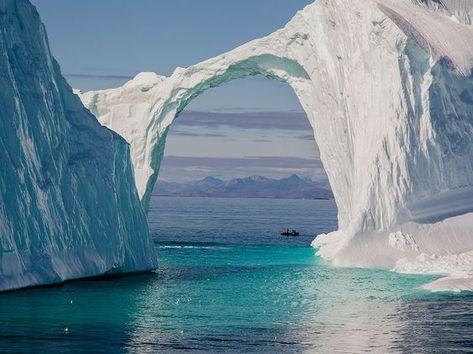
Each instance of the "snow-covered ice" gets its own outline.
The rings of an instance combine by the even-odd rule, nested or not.
[[[189,102],[206,90],[249,75],[261,75],[288,83],[294,90],[311,123],[338,207],[339,230],[328,235],[319,235],[313,243],[320,254],[337,264],[388,268],[406,272],[408,266],[422,273],[435,268],[438,274],[453,274],[457,263],[450,265],[450,256],[462,254],[473,250],[473,203],[473,118],[473,27],[471,23],[471,9],[449,8],[433,1],[399,0],[319,0],[301,11],[283,28],[266,37],[252,41],[227,53],[186,68],[177,68],[170,78],[151,73],[142,73],[122,87],[80,94],[81,99],[101,123],[117,132],[130,143],[137,187],[145,209],[158,174],[169,127]],[[461,266],[473,268],[473,262],[466,260]],[[434,254],[442,263],[430,261]],[[425,268],[413,265],[423,263]]]
[[[321,254],[339,264],[350,265],[397,267],[398,260],[406,260],[405,251],[414,260],[427,249],[435,247],[436,257],[444,257],[448,264],[450,245],[455,244],[455,252],[470,251],[473,245],[470,227],[448,226],[456,215],[465,214],[473,209],[471,194],[472,170],[471,146],[473,99],[470,72],[473,67],[472,28],[455,20],[446,10],[405,1],[350,2],[334,1],[313,4],[302,11],[284,28],[265,38],[251,42],[230,52],[186,69],[178,68],[169,79],[149,72],[141,74],[121,88],[85,93],[81,98],[102,123],[117,131],[131,143],[138,189],[145,207],[159,170],[168,127],[192,99],[207,89],[243,76],[259,74],[284,81],[293,87],[308,115],[321,151],[321,157],[330,179],[339,210],[339,230],[329,235],[321,235],[313,242]],[[429,236],[425,242],[426,225],[443,230],[446,235]],[[456,244],[453,229],[458,230],[464,243]],[[402,226],[409,229],[409,233],[392,230]],[[418,237],[424,241],[419,247]]]
[[[152,243],[147,230],[145,214],[163,155],[168,128],[190,101],[206,90],[249,75],[261,75],[288,83],[298,96],[312,126],[338,207],[339,230],[328,235],[319,235],[313,243],[319,254],[338,265],[388,268],[399,272],[439,274],[444,277],[424,287],[433,290],[473,290],[473,44],[472,7],[462,8],[456,0],[433,1],[387,0],[318,1],[298,13],[283,29],[224,54],[187,68],[178,68],[171,77],[143,72],[120,88],[86,93],[76,92],[101,123],[118,133],[131,144],[131,165],[128,146],[122,138],[99,125],[83,107],[61,76],[59,68],[49,52],[45,31],[34,8],[26,1],[0,0],[0,75],[0,143],[2,148],[0,177],[0,290],[43,284],[108,273],[146,270],[156,266]]]
[[[388,268],[399,272],[438,274],[446,276],[425,287],[432,290],[473,290],[473,44],[472,7],[462,8],[460,1],[381,0],[319,1],[302,10],[283,28],[264,38],[255,40],[224,54],[187,68],[179,68],[169,77],[143,72],[120,88],[77,94],[102,124],[117,132],[131,144],[132,171],[128,146],[122,138],[99,125],[70,91],[49,51],[45,31],[34,8],[26,1],[0,0],[0,54],[0,111],[1,175],[0,232],[0,290],[36,285],[113,272],[139,271],[155,267],[155,259],[146,224],[145,214],[163,155],[168,129],[188,103],[206,90],[249,75],[261,75],[286,82],[293,88],[308,116],[338,205],[339,230],[328,235],[319,235],[313,243],[320,255],[338,265]]]

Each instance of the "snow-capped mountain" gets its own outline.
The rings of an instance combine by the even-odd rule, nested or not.
[[[226,181],[210,176],[198,181],[182,182],[181,183],[162,181],[158,181],[153,192],[154,195],[189,197],[214,197],[237,198],[281,198],[285,199],[289,198],[300,199],[328,199],[333,198],[328,181],[313,181],[307,178],[301,178],[295,174],[289,177],[280,179],[273,179],[260,176],[253,176],[241,178],[237,178]]]

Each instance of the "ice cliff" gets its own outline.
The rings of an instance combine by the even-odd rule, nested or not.
[[[314,242],[319,254],[340,265],[381,266],[407,272],[432,272],[467,278],[473,270],[470,253],[473,249],[473,162],[473,29],[471,22],[471,8],[464,8],[453,2],[402,0],[319,0],[298,13],[285,27],[264,38],[255,40],[224,54],[184,69],[179,67],[169,78],[148,72],[140,74],[122,87],[80,94],[82,101],[99,119],[101,123],[117,132],[130,143],[138,192],[146,209],[159,171],[169,127],[189,102],[206,90],[249,75],[261,75],[286,82],[294,89],[311,123],[338,208],[339,230],[329,235],[319,235]]]
[[[59,67],[51,55],[45,30],[35,9],[27,0],[0,0],[0,237],[0,291],[110,273],[143,271],[156,267],[152,242],[148,233],[146,218],[136,190],[128,145],[124,139],[101,125],[83,106],[61,75]]]

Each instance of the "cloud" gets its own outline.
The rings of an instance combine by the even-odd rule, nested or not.
[[[261,143],[271,143],[272,141],[268,139],[255,139],[253,140],[252,141],[252,142]]]
[[[124,79],[129,80],[133,79],[134,76],[124,75],[109,75],[91,74],[71,73],[65,73],[67,74],[62,74],[67,78],[76,78],[97,79],[110,79],[115,80],[120,79],[118,80]]]
[[[178,127],[179,128],[173,128],[170,133],[169,136],[178,136],[195,137],[199,137],[218,138],[222,138],[226,136],[225,134],[221,133],[209,133],[201,132],[203,133],[198,133],[187,131],[184,130]]]
[[[213,157],[203,157],[181,156],[165,156],[165,161],[174,165],[179,166],[191,165],[196,164],[200,165],[213,166],[232,167],[244,165],[257,166],[282,166],[299,167],[301,166],[306,167],[321,166],[321,160],[316,159],[293,157],[263,156],[251,156],[239,158]]]
[[[175,126],[181,129],[200,126],[198,127],[214,128],[219,126],[223,126],[244,129],[285,130],[313,131],[308,121],[305,113],[301,112],[253,112],[231,113],[204,112],[188,111],[184,111],[176,121]]]
[[[300,135],[296,137],[297,139],[310,141],[314,141],[315,139],[314,140],[314,135],[312,134],[303,134],[305,135]]]

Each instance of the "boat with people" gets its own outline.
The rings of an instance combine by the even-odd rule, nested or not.
[[[291,230],[287,228],[282,231],[281,236],[299,236],[300,234],[297,230],[293,229]]]

